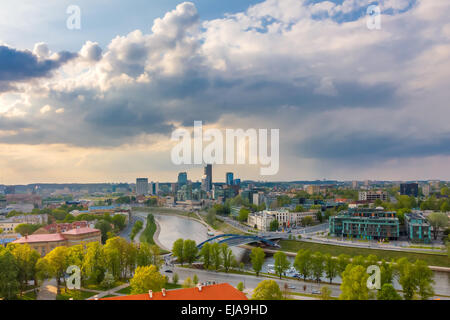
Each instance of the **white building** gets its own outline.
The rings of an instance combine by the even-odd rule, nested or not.
[[[301,226],[303,217],[311,217],[315,221],[317,220],[316,211],[300,212],[291,212],[287,210],[276,210],[270,211],[265,209],[264,211],[253,213],[249,215],[248,220],[248,225],[262,231],[270,231],[270,223],[275,220],[277,220],[280,226],[286,227]]]
[[[373,201],[377,200],[386,201],[388,200],[388,196],[387,192],[383,191],[363,191],[359,192],[359,201]]]

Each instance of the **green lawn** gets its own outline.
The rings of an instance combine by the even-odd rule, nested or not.
[[[296,252],[302,249],[308,249],[312,251],[319,251],[323,253],[329,253],[334,256],[337,256],[341,254],[346,254],[350,256],[354,256],[361,255],[366,256],[373,254],[382,259],[389,261],[392,259],[396,259],[405,257],[409,260],[413,262],[418,259],[423,260],[429,265],[436,266],[450,267],[450,260],[447,255],[443,255],[432,253],[426,254],[428,253],[403,252],[387,250],[362,248],[348,247],[333,245],[307,242],[290,240],[280,240],[281,250],[289,252]]]
[[[112,287],[111,288],[107,288],[102,286],[98,284],[87,284],[83,286],[83,288],[88,289],[102,291],[108,290],[119,286],[125,283],[124,281],[116,281]]]
[[[78,290],[70,290],[62,288],[61,292],[58,296],[57,294],[56,300],[68,300],[73,297],[73,300],[84,300],[93,296],[97,294],[98,293]]]
[[[117,293],[129,295],[131,294],[131,286],[129,286],[127,287],[117,291],[115,292]]]
[[[19,295],[17,298],[17,300],[36,300],[37,296],[35,292],[33,291],[26,293],[21,296]]]

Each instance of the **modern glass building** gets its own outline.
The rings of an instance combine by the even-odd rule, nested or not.
[[[232,172],[227,172],[226,175],[226,184],[229,185],[233,185],[233,182],[234,176]]]
[[[431,243],[431,227],[429,223],[425,217],[420,214],[416,213],[410,213],[405,215],[405,222],[406,232],[408,236],[408,240],[414,242],[418,242]]]
[[[329,217],[329,224],[330,234],[335,236],[355,238],[370,240],[376,239],[377,240],[382,239],[397,240],[399,236],[399,221],[395,212],[387,212],[382,209],[360,208],[352,208],[347,211],[340,212],[338,215]]]

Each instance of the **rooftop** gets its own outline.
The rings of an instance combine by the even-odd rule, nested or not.
[[[166,291],[165,296],[163,296],[162,292],[156,292],[152,293],[152,299],[148,293],[135,295],[112,297],[99,299],[102,300],[248,300],[245,294],[227,283],[204,286],[200,290],[198,287]]]

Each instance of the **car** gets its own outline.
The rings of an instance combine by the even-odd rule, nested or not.
[[[318,290],[312,290],[312,294],[320,294],[322,293]]]
[[[168,273],[173,273],[173,271],[171,270],[166,270],[163,272]]]
[[[286,288],[294,290],[297,288],[294,286],[290,285]]]

